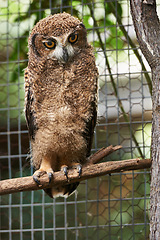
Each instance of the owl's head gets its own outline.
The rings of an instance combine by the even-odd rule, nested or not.
[[[77,54],[88,45],[86,35],[86,31],[85,27],[82,22],[81,22],[76,18],[66,13],[59,13],[61,14],[56,14],[52,16],[47,17],[41,20],[36,24],[31,33],[29,39],[29,56],[31,52],[35,54],[37,58],[39,57],[49,59],[57,60],[63,64],[71,60],[74,55]]]

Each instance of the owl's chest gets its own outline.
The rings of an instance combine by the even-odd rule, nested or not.
[[[40,78],[35,81],[33,85],[34,89],[34,109],[38,125],[40,126],[46,124],[58,124],[64,122],[65,126],[69,126],[77,122],[77,127],[81,126],[92,114],[93,101],[95,101],[95,96],[97,91],[96,80],[96,69],[89,63],[81,61],[81,64],[78,60],[73,64],[69,64],[65,66],[57,66],[53,64],[46,66],[46,70],[40,75]]]
[[[48,76],[46,75],[41,86],[42,86],[37,93],[35,93],[36,100],[35,103],[35,110],[39,123],[39,125],[43,125],[44,120],[45,118],[45,123],[49,124],[54,123],[58,124],[64,122],[66,126],[68,125],[70,126],[74,121],[74,123],[78,121],[80,126],[82,124],[80,118],[85,118],[84,115],[88,112],[89,104],[87,98],[86,89],[84,85],[83,81],[81,81],[81,77],[75,72],[71,69],[72,70],[63,70],[60,75],[53,71]]]
[[[77,69],[74,65],[73,67],[64,69],[63,67],[59,68],[49,69],[45,72],[43,74],[41,77],[41,84],[39,84],[39,87],[37,93],[36,92],[37,97],[39,96],[41,102],[47,101],[49,105],[54,103],[58,105],[57,106],[61,104],[72,105],[77,105],[81,103],[82,105],[82,99],[86,100],[86,94],[88,86],[87,85],[87,75],[82,73],[81,71],[77,71]]]

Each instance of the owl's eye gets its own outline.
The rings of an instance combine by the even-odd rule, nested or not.
[[[78,39],[78,34],[71,34],[68,39],[69,42],[71,43],[75,43]]]
[[[56,46],[56,42],[52,40],[48,40],[48,41],[43,42],[44,46],[49,49],[54,49]]]

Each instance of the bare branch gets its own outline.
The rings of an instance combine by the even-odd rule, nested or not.
[[[0,195],[3,194],[8,194],[14,192],[24,191],[31,190],[36,190],[42,188],[46,188],[50,186],[49,184],[48,186],[48,176],[46,175],[44,175],[44,180],[41,176],[41,178],[39,181],[41,182],[42,186],[37,186],[33,180],[33,177],[29,177],[14,179],[5,180],[0,182]],[[121,146],[117,146],[113,147],[112,145],[105,148],[103,148],[98,151],[92,155],[87,159],[87,164],[86,162],[85,166],[97,163],[101,161],[104,157],[121,148],[123,147]],[[62,180],[62,184],[64,179],[67,183],[66,178],[60,176],[60,184]],[[55,173],[54,178],[54,182],[56,186],[56,182],[55,177],[57,173]],[[79,178],[78,181],[80,181]]]
[[[144,160],[136,159],[131,159],[129,160],[118,161],[112,162],[107,162],[96,164],[92,164],[87,165],[82,168],[82,174],[80,179],[77,172],[77,170],[70,169],[68,173],[69,183],[78,182],[91,178],[104,175],[119,172],[148,168],[152,167],[151,166],[151,160],[149,159],[142,159]],[[55,172],[54,177],[50,185],[48,182],[48,178],[47,174],[44,175],[40,178],[41,186],[38,187],[31,176],[6,180],[1,181],[0,188],[0,195],[8,194],[17,192],[26,191],[36,190],[46,188],[48,188],[55,185],[68,184],[68,182],[66,178],[62,172]]]
[[[92,155],[90,157],[88,163],[87,161],[87,165],[90,164],[95,164],[99,162],[106,156],[107,156],[115,151],[116,151],[122,148],[122,146],[117,146],[113,147],[112,145],[106,148],[103,148],[98,151]]]

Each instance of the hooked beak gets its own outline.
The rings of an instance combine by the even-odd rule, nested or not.
[[[64,62],[67,62],[69,58],[68,52],[66,48],[64,46],[63,48],[63,58]]]

